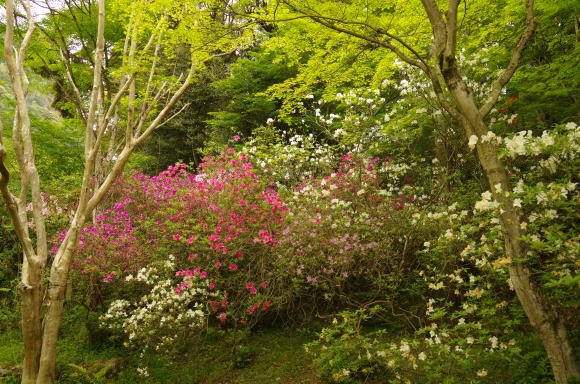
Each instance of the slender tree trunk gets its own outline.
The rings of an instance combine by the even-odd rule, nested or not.
[[[34,384],[37,378],[41,348],[42,333],[41,326],[42,321],[41,314],[42,294],[41,283],[38,278],[41,274],[38,265],[30,265],[24,257],[22,276],[22,281],[19,287],[21,297],[22,323],[21,325],[25,352],[22,371],[22,384]]]
[[[57,252],[51,268],[47,299],[48,305],[47,311],[44,317],[44,326],[42,334],[42,344],[41,353],[39,357],[38,376],[36,380],[36,384],[51,384],[55,382],[56,378],[56,350],[59,330],[61,323],[63,307],[67,288],[67,279],[72,255],[77,246],[81,229],[85,221],[85,217],[82,214],[75,217],[65,240],[66,244],[63,248],[61,252]]]
[[[561,317],[545,296],[540,288],[534,280],[531,271],[525,266],[526,254],[526,248],[521,238],[524,234],[521,228],[519,213],[506,193],[510,191],[509,179],[505,167],[499,158],[495,144],[491,143],[483,143],[479,139],[476,147],[478,159],[482,167],[493,194],[501,209],[499,217],[504,237],[506,254],[512,261],[509,270],[510,279],[517,296],[532,326],[538,333],[550,361],[557,382],[561,384],[568,384],[571,377],[580,377],[580,371],[573,348],[570,342],[564,322]],[[479,138],[488,132],[487,128],[477,106],[472,92],[462,80],[453,58],[445,57],[441,60],[443,64],[442,71],[446,85],[462,117],[461,123],[465,130],[467,139],[474,134]]]

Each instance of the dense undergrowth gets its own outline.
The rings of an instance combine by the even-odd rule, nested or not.
[[[394,57],[392,52],[325,28],[302,16],[290,23],[261,25],[258,41],[204,63],[173,117],[133,157],[83,231],[71,268],[58,353],[58,384],[191,383],[547,384],[556,382],[546,352],[516,297],[508,268],[523,262],[568,332],[577,356],[580,352],[580,252],[578,84],[574,63],[578,61],[577,6],[571,1],[536,0],[537,30],[520,59],[520,66],[484,120],[487,134],[469,136],[435,96],[431,80],[422,72]],[[54,101],[44,93],[49,81],[30,75],[32,133],[43,189],[41,205],[53,254],[63,239],[75,208],[83,156],[83,131],[75,119],[65,120],[49,107],[51,103],[69,118],[75,109],[57,56],[52,64],[59,93]],[[491,84],[507,65],[522,29],[523,15],[512,2],[467,1],[463,11],[456,58],[464,80],[480,106],[490,97]],[[0,383],[19,383],[23,353],[18,292],[22,253],[5,209],[0,207]],[[378,3],[369,15],[417,38],[417,54],[431,64],[431,28],[408,1],[399,1],[390,8]],[[519,214],[526,258],[516,261],[506,254],[496,194],[504,193]],[[492,144],[507,171],[510,186],[489,185],[477,157],[478,146]],[[4,126],[10,129],[13,104],[4,67],[0,65],[0,87]],[[84,80],[80,93],[89,95],[90,46],[74,63],[74,74]],[[359,21],[361,2],[321,2],[320,12],[343,9]],[[5,139],[13,191],[19,184],[11,139]],[[161,60],[158,66],[170,74],[170,65],[186,66],[179,55]],[[73,9],[92,23],[90,7]],[[45,77],[45,62],[30,65]],[[110,74],[115,85],[118,68],[112,60]],[[79,40],[74,30],[62,42]],[[112,35],[107,46],[120,46]],[[125,124],[122,112],[114,121]]]
[[[67,320],[63,326],[58,383],[87,382],[169,382],[179,375],[187,382],[295,382],[460,383],[552,383],[548,360],[514,296],[506,270],[513,261],[503,256],[503,243],[490,192],[467,193],[449,205],[436,200],[427,188],[433,181],[428,174],[440,172],[438,164],[411,164],[393,159],[330,151],[307,137],[295,136],[283,155],[275,143],[264,146],[255,140],[242,147],[236,142],[222,154],[207,157],[195,172],[179,163],[152,177],[133,170],[117,181],[103,211],[84,230],[72,271]],[[577,242],[576,185],[578,126],[569,124],[535,138],[530,132],[503,139],[494,136],[522,180],[509,192],[527,214],[529,258],[543,284],[568,321],[573,321],[577,307],[574,295]],[[21,358],[20,345],[14,344],[16,317],[8,308],[14,300],[4,291],[2,366],[13,366]],[[60,218],[58,201],[47,199],[47,210],[57,224]],[[60,231],[52,240],[55,248],[66,233]],[[537,157],[532,167],[525,155]],[[315,158],[310,151],[326,153]]]

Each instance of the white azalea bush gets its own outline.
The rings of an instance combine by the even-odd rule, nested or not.
[[[424,242],[416,277],[404,290],[424,302],[423,313],[398,311],[401,318],[406,318],[417,330],[404,338],[391,337],[384,329],[371,331],[364,323],[384,318],[397,309],[388,307],[340,314],[341,318],[322,331],[319,340],[308,347],[321,374],[331,381],[340,383],[361,382],[370,375],[383,377],[386,383],[498,383],[508,378],[517,384],[541,380],[551,382],[551,372],[544,354],[533,337],[533,333],[517,300],[509,279],[508,268],[515,261],[506,256],[502,232],[498,217],[500,210],[490,191],[484,190],[478,202],[470,202],[471,197],[446,207],[425,206],[412,212],[415,231],[433,235]],[[577,298],[580,293],[580,241],[576,224],[580,222],[578,185],[580,142],[580,129],[575,123],[569,123],[538,135],[528,132],[516,133],[512,137],[502,138],[490,133],[482,140],[493,140],[507,161],[508,169],[514,181],[511,191],[505,191],[520,210],[529,265],[551,301],[558,306],[565,320],[573,324],[579,311]]]
[[[126,339],[125,346],[135,348],[139,351],[141,356],[150,351],[170,352],[175,350],[175,345],[183,335],[190,335],[202,329],[206,326],[208,315],[207,303],[210,298],[218,295],[218,292],[210,291],[206,275],[203,271],[176,271],[175,259],[172,255],[165,262],[153,263],[126,277],[125,282],[130,289],[143,291],[143,295],[138,299],[131,301],[122,299],[113,301],[110,305],[108,310],[101,318],[102,325],[107,328],[120,331]]]
[[[305,178],[316,177],[329,172],[336,163],[339,158],[337,149],[326,143],[321,143],[313,134],[305,135],[279,132],[273,125],[254,130],[254,137],[243,146],[242,151],[247,154],[251,162],[256,165],[256,171],[265,179],[274,180],[278,188],[285,189],[297,184]],[[279,136],[287,136],[283,139]]]

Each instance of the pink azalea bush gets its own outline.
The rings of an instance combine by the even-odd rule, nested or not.
[[[73,268],[92,291],[103,292],[103,300],[139,298],[143,292],[132,288],[127,280],[143,269],[174,255],[175,273],[172,295],[183,295],[189,287],[183,284],[183,277],[196,277],[207,282],[205,310],[214,323],[253,325],[273,309],[284,310],[287,316],[301,312],[369,302],[394,292],[402,283],[415,262],[412,251],[418,247],[417,235],[411,230],[413,213],[423,202],[407,173],[409,169],[390,160],[365,159],[344,155],[332,172],[323,176],[312,176],[282,196],[277,192],[275,183],[259,176],[245,153],[229,149],[221,155],[205,158],[197,173],[191,173],[183,163],[172,166],[155,177],[132,171],[117,183],[109,200],[114,202],[85,229]]]
[[[403,170],[397,177],[392,160],[361,159],[348,154],[343,157],[333,173],[305,180],[294,192],[288,203],[292,216],[280,236],[276,250],[278,261],[276,275],[287,277],[291,287],[287,293],[287,298],[309,296],[313,298],[313,305],[320,307],[322,303],[333,304],[351,304],[372,301],[376,295],[383,297],[392,293],[403,281],[407,270],[415,261],[411,250],[418,248],[418,240],[412,230],[412,215],[423,203]],[[390,178],[384,177],[385,172]]]
[[[253,166],[244,154],[228,149],[226,153],[205,159],[198,174],[188,172],[185,165],[178,164],[152,177],[133,171],[124,179],[118,181],[112,196],[118,201],[96,218],[96,223],[84,229],[77,257],[73,265],[75,271],[93,284],[122,286],[128,275],[155,261],[162,261],[170,254],[175,255],[177,274],[191,275],[196,274],[208,279],[208,289],[220,294],[208,302],[208,309],[221,323],[232,317],[246,321],[266,312],[271,306],[269,295],[273,276],[269,267],[273,260],[272,251],[288,210],[276,191],[254,173]]]

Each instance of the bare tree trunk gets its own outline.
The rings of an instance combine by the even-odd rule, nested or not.
[[[22,371],[22,384],[34,384],[37,378],[41,348],[42,332],[41,327],[42,319],[41,315],[42,301],[42,290],[41,283],[38,278],[42,274],[38,265],[30,265],[25,258],[23,262],[22,281],[19,287],[21,297],[22,323],[21,325],[25,352]]]
[[[62,313],[67,284],[67,279],[71,256],[78,243],[78,238],[82,224],[77,224],[75,228],[71,228],[69,232],[68,245],[62,254],[57,254],[51,270],[47,301],[49,303],[47,311],[44,318],[44,327],[42,335],[42,352],[39,358],[38,376],[36,382],[38,384],[51,384],[55,382],[56,378],[56,350],[59,330],[62,317]],[[79,223],[85,221],[80,219]]]

